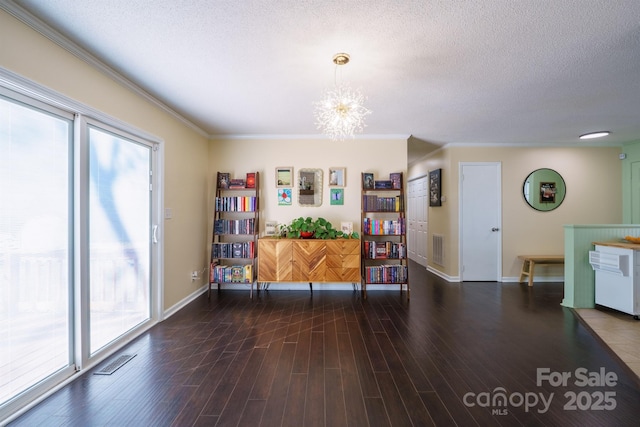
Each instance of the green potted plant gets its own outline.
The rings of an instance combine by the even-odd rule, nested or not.
[[[320,217],[314,220],[310,217],[300,217],[291,221],[291,223],[285,226],[281,227],[281,234],[286,234],[286,237],[291,238],[305,238],[326,239],[349,238],[357,239],[359,237],[357,233],[346,234],[341,231],[334,228],[330,221]]]

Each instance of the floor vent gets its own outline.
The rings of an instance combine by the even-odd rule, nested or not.
[[[444,238],[442,235],[434,234],[432,240],[432,245],[433,263],[444,267]]]
[[[93,373],[95,375],[111,375],[117,370],[137,355],[134,354],[132,355],[122,355],[118,357],[99,370]]]

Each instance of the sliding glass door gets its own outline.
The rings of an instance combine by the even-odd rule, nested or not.
[[[77,104],[67,105],[65,99],[49,103],[54,94],[41,98],[31,96],[39,87],[19,92],[0,86],[0,425],[6,417],[75,373],[99,363],[159,318],[161,307],[161,292],[158,272],[161,249],[156,239],[159,219],[159,177],[152,173],[159,163],[160,144],[138,130],[91,110],[92,118],[82,116],[83,106]],[[4,76],[0,67],[0,84]]]
[[[71,179],[72,115],[50,108],[42,109],[0,96],[0,407],[34,385],[63,371],[72,372],[72,320],[71,228],[72,220]]]
[[[152,146],[95,127],[89,126],[89,281],[90,355],[151,318],[151,235],[152,231],[151,212],[151,184]]]

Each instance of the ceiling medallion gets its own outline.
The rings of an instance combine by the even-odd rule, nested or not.
[[[317,128],[321,130],[333,140],[343,140],[348,137],[353,138],[355,133],[361,133],[365,126],[364,117],[372,113],[363,105],[365,98],[360,91],[349,86],[341,82],[337,83],[337,71],[339,66],[345,65],[350,61],[350,56],[345,53],[339,53],[333,56],[333,61],[336,66],[334,77],[334,88],[326,91],[321,101],[315,103],[315,115]]]

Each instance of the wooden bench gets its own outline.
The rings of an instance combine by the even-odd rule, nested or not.
[[[564,264],[564,255],[520,255],[517,257],[523,261],[522,269],[520,274],[519,283],[523,282],[525,276],[528,276],[528,286],[533,286],[534,269],[536,265],[541,266]]]

